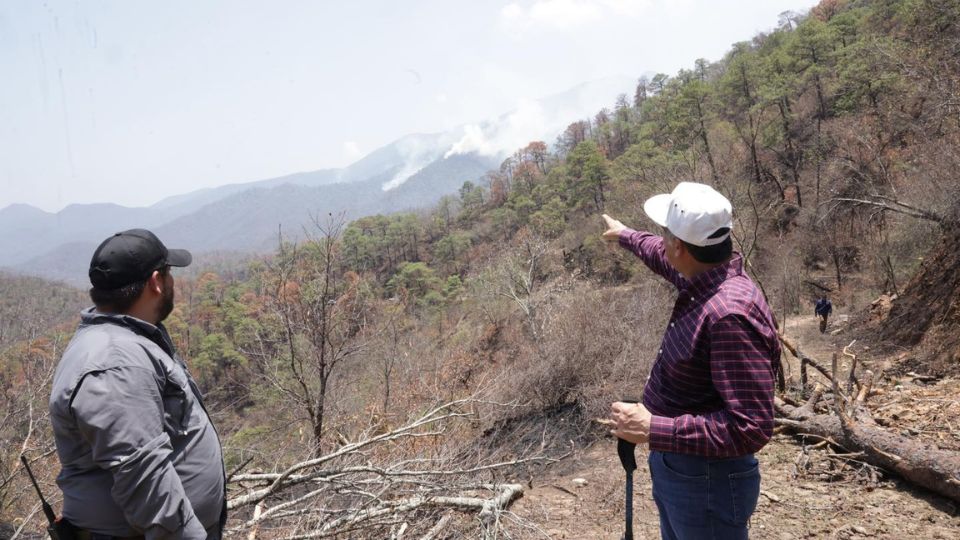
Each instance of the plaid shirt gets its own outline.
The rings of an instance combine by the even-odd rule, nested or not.
[[[734,457],[756,452],[768,442],[774,426],[774,368],[779,364],[781,351],[773,315],[762,294],[743,270],[741,257],[737,254],[728,262],[688,280],[672,267],[666,259],[662,237],[628,229],[620,233],[619,244],[636,254],[650,269],[676,285],[679,295],[643,394],[643,403],[652,415],[649,445],[652,450],[713,457]]]

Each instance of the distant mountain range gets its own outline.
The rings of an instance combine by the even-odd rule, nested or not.
[[[465,181],[477,181],[511,153],[533,140],[552,141],[567,125],[613,103],[617,94],[631,91],[633,79],[613,78],[583,84],[558,95],[521,104],[516,110],[486,122],[462,126],[444,133],[407,135],[367,155],[345,168],[303,172],[259,181],[209,188],[170,197],[148,207],[130,208],[109,203],[71,205],[54,214],[23,204],[14,204],[0,210],[0,266],[14,272],[61,280],[81,286],[87,285],[86,270],[91,255],[97,244],[111,233],[135,227],[151,228],[167,245],[191,249],[200,262],[204,252],[264,252],[276,248],[278,228],[284,230],[284,237],[299,238],[313,216],[343,213],[347,219],[426,207],[436,203],[442,196],[456,192]]]

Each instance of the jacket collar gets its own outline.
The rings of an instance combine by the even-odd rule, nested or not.
[[[124,327],[155,342],[173,356],[175,351],[170,337],[162,323],[155,325],[132,316],[124,314],[116,314],[98,312],[94,306],[81,311],[81,327],[102,324],[112,324]]]

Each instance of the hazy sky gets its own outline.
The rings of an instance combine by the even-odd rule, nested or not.
[[[701,57],[717,61],[732,44],[774,27],[781,11],[806,11],[816,0],[620,0],[196,1],[101,1],[7,0],[0,4],[0,208],[20,201],[54,212],[71,203],[110,202],[139,207],[194,189],[344,165],[406,133],[434,132],[508,112],[520,101],[560,92],[585,81],[616,75],[635,77],[648,71],[672,74]]]

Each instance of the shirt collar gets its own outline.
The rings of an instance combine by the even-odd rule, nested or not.
[[[692,296],[696,296],[708,293],[714,290],[725,280],[743,273],[743,262],[741,254],[735,252],[729,261],[700,274],[689,280],[684,290]]]

